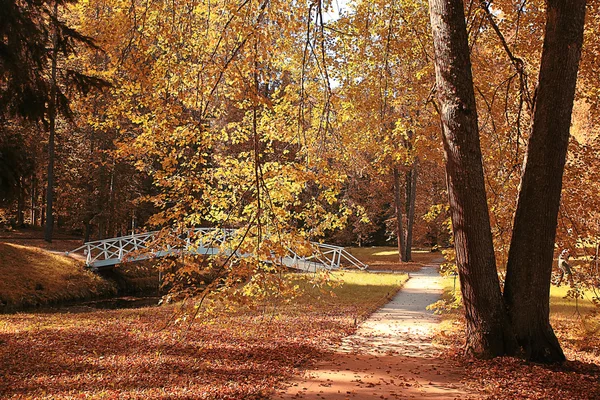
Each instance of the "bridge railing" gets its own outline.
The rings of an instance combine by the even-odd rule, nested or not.
[[[204,228],[196,228],[179,235],[173,243],[157,248],[155,244],[161,232],[155,231],[88,242],[76,249],[67,253],[76,253],[82,251],[86,258],[86,263],[89,267],[96,268],[118,264],[124,261],[136,261],[156,257],[178,254],[182,251],[198,254],[216,254],[220,252],[230,252],[234,249],[226,250],[225,248],[238,231],[234,229]],[[306,256],[301,256],[289,248],[283,264],[289,266],[307,270],[320,268],[331,269],[337,269],[344,265],[364,270],[368,266],[349,253],[343,247],[320,243],[311,242],[314,249],[313,254]]]

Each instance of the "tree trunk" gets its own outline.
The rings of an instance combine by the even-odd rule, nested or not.
[[[48,108],[49,128],[48,156],[47,179],[46,204],[46,221],[44,239],[48,242],[52,242],[54,224],[53,209],[54,170],[55,146],[56,101],[57,93],[57,77],[58,35],[57,28],[55,25],[53,35],[53,51],[51,69],[51,88],[50,99]],[[58,19],[58,2],[54,3],[54,17]]]
[[[20,228],[24,226],[25,203],[25,193],[24,180],[21,175],[18,180],[18,193],[17,216],[17,226]]]
[[[394,191],[395,203],[396,225],[397,244],[398,248],[399,260],[400,262],[404,261],[403,259],[405,246],[404,239],[404,233],[402,221],[402,212],[400,180],[400,176],[398,167],[394,166],[393,172],[394,176]]]
[[[413,232],[415,208],[416,196],[416,192],[418,171],[417,167],[418,161],[415,160],[412,167],[408,172],[406,178],[406,205],[407,221],[405,247],[404,260],[407,262],[412,261],[412,252]]]
[[[45,198],[46,192],[42,190],[42,201],[40,207],[40,227],[46,226],[45,225],[45,206],[46,202]]]
[[[36,183],[35,174],[33,174],[31,178],[31,194],[30,192],[31,198],[30,196],[31,204],[30,210],[31,218],[31,226],[36,226]]]
[[[91,231],[91,226],[92,228],[91,221],[89,219],[84,222],[85,229],[84,234],[84,238],[83,242],[85,243],[90,241]]]
[[[98,240],[102,240],[106,238],[106,220],[105,216],[102,216],[99,221],[98,224]]]
[[[532,361],[548,363],[565,361],[565,357],[549,322],[549,296],[554,247],[564,168],[569,138],[569,134],[579,60],[581,54],[586,0],[548,0],[546,30],[540,68],[538,91],[533,116],[533,123],[527,151],[509,253],[505,290],[504,294],[510,318],[518,341],[525,351],[526,357]]]
[[[514,353],[515,343],[504,307],[497,274],[485,189],[474,92],[463,4],[462,0],[429,0],[431,24],[434,42],[437,97],[440,104],[440,113],[442,125],[449,199],[454,236],[457,263],[465,309],[467,337],[466,351],[480,357],[492,357]]]

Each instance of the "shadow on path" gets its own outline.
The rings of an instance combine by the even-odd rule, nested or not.
[[[446,399],[476,399],[476,394],[471,393],[460,382],[464,372],[446,359],[440,358],[441,350],[431,344],[440,317],[426,310],[427,306],[438,300],[442,292],[442,283],[437,266],[429,266],[410,274],[411,278],[391,301],[372,315],[360,326],[355,334],[346,338],[330,357],[318,363],[313,370],[306,371],[304,376],[292,382],[289,388],[275,394],[273,399],[405,399],[409,398]]]

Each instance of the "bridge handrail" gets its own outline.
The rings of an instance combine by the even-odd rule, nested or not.
[[[91,267],[97,261],[119,260],[115,264],[122,261],[127,254],[140,250],[149,249],[147,245],[160,231],[151,231],[141,233],[87,242],[66,254],[74,253],[83,250],[86,257],[86,264]],[[288,248],[288,256],[293,259],[295,263],[299,261],[318,264],[327,269],[338,269],[343,259],[358,269],[364,270],[368,267],[342,247],[323,243],[311,242],[316,251],[308,256],[300,256],[294,251]],[[227,228],[208,228],[203,227],[191,229],[178,237],[186,241],[182,250],[168,246],[165,251],[169,253],[188,250],[191,245],[190,236],[195,233],[210,234],[217,233],[209,242],[209,248],[217,248],[224,243],[227,238],[233,236],[238,230]],[[204,246],[206,242],[200,237],[200,246]],[[144,258],[150,258],[150,256],[140,256]]]

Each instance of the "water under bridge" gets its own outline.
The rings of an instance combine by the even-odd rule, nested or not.
[[[158,245],[161,233],[157,231],[135,234],[107,239],[87,242],[78,248],[66,254],[78,254],[83,253],[87,266],[94,270],[106,269],[125,262],[130,262],[183,254],[208,255],[224,254],[239,257],[249,257],[253,254],[244,254],[236,250],[226,249],[239,234],[236,229],[205,228],[196,228],[176,237],[178,245],[167,244],[163,245]],[[355,268],[363,270],[368,267],[342,247],[321,243],[311,242],[313,252],[309,255],[300,255],[288,248],[285,255],[277,258],[277,262],[287,267],[309,272],[314,272],[321,269],[332,270],[343,268]]]

